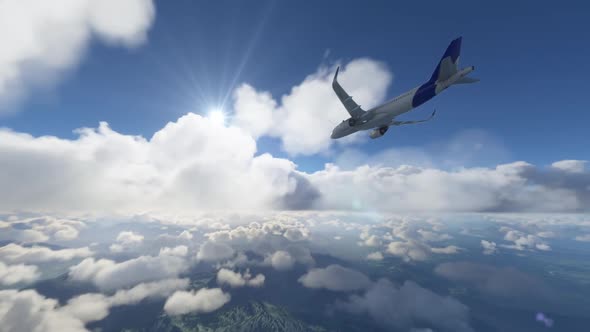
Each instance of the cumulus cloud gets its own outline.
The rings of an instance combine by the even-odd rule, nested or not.
[[[170,315],[182,315],[190,312],[199,313],[206,313],[214,311],[220,308],[225,304],[230,301],[231,297],[229,293],[225,293],[219,288],[203,288],[196,291],[177,291],[168,298],[163,309]]]
[[[86,226],[83,222],[76,220],[66,219],[49,216],[43,216],[31,218],[21,218],[15,215],[9,222],[2,222],[3,227],[8,237],[16,241],[26,243],[36,243],[48,241],[50,238],[56,241],[69,241],[77,238],[81,229]]]
[[[291,255],[291,254],[285,251],[281,250],[274,252],[270,257],[269,255],[271,265],[277,270],[282,271],[291,269],[294,265],[295,264],[295,260]]]
[[[380,252],[372,252],[367,255],[367,259],[369,260],[378,261],[383,260],[383,254]]]
[[[129,289],[123,289],[118,291],[108,299],[111,306],[136,304],[145,299],[156,297],[160,298],[167,297],[178,290],[186,289],[189,285],[189,279],[181,279],[174,278],[170,279],[165,279],[152,282],[142,283],[135,286]]]
[[[243,84],[235,90],[233,95],[235,102],[234,109],[233,124],[245,130],[255,138],[268,133],[271,129],[273,125],[273,117],[277,104],[270,93],[266,92],[257,92],[254,87],[247,84]]]
[[[173,278],[187,270],[188,265],[184,258],[164,253],[157,256],[142,256],[119,263],[106,259],[95,260],[94,258],[87,258],[75,266],[70,267],[69,275],[73,280],[88,281],[93,283],[100,288],[106,290],[112,290],[132,286],[144,282],[155,281],[168,278]]]
[[[407,241],[394,241],[389,243],[387,247],[386,252],[392,255],[400,257],[406,261],[425,261],[432,253],[437,254],[456,254],[462,249],[453,245],[451,245],[444,247],[431,247],[424,243],[410,239]]]
[[[481,246],[482,246],[484,250],[483,253],[486,255],[491,255],[497,252],[497,247],[496,243],[491,241],[481,240]]]
[[[61,310],[56,300],[46,298],[33,290],[25,290],[23,291],[11,290],[0,291],[0,319],[3,331],[39,331],[56,332],[60,331],[73,332],[86,332],[87,330],[84,326],[84,321],[68,312]],[[79,313],[83,318],[88,319],[101,316],[98,314]]]
[[[69,302],[59,310],[79,320],[84,323],[101,320],[108,316],[110,307],[108,299],[105,295],[96,293],[90,293],[77,296],[67,301]]]
[[[294,163],[265,154],[256,155],[256,143],[250,135],[235,127],[225,127],[206,118],[190,113],[166,125],[148,140],[142,137],[121,134],[114,131],[105,123],[101,123],[97,129],[85,128],[77,130],[78,137],[72,140],[53,137],[35,137],[0,128],[0,163],[5,171],[0,174],[0,186],[14,189],[0,193],[0,210],[50,210],[71,212],[74,208],[81,211],[116,212],[134,212],[138,210],[189,211],[208,209],[239,209],[308,208],[317,196],[317,190],[300,174],[296,172]],[[18,179],[13,176],[14,172],[20,173]]]
[[[172,247],[164,247],[160,249],[160,255],[168,255],[184,257],[187,256],[188,252],[188,247],[183,245],[182,245],[171,248]]]
[[[197,255],[197,260],[208,261],[218,261],[230,258],[234,255],[234,251],[232,247],[224,243],[219,243],[211,241],[207,241],[201,245],[199,251]]]
[[[431,251],[429,247],[422,243],[414,241],[408,241],[404,242],[390,242],[386,250],[389,254],[403,258],[406,261],[423,261],[427,259]]]
[[[136,304],[148,298],[166,298],[176,291],[188,288],[189,283],[189,279],[165,279],[156,282],[142,283],[129,289],[125,289],[119,290],[111,296],[95,293],[91,293],[80,295],[70,299],[60,310],[69,314],[85,323],[100,320],[107,316],[111,307],[125,305],[131,305]]]
[[[92,251],[87,247],[54,250],[46,247],[38,246],[26,247],[12,243],[11,243],[3,247],[0,247],[0,259],[10,262],[25,263],[36,263],[52,261],[64,261],[71,260],[75,258],[85,258],[93,255]]]
[[[331,85],[335,68],[320,67],[317,72],[309,76],[300,84],[292,88],[290,93],[281,97],[281,103],[276,102],[268,92],[258,92],[248,84],[237,89],[234,95],[234,108],[236,112],[236,118],[233,123],[247,130],[255,136],[268,135],[280,138],[284,150],[292,155],[304,154],[308,155],[327,151],[333,142],[330,138],[331,130],[346,117],[346,113],[340,101],[335,97]],[[392,76],[383,63],[370,59],[363,58],[353,60],[342,68],[339,79],[348,92],[354,97],[355,101],[367,109],[383,101],[388,87],[392,80]]]
[[[39,331],[56,332],[60,331],[75,332],[88,331],[85,327],[86,323],[100,320],[106,317],[109,313],[110,308],[114,306],[135,304],[149,297],[166,297],[174,292],[188,287],[188,279],[169,279],[156,282],[140,284],[130,289],[117,291],[114,295],[110,296],[96,293],[83,294],[72,298],[64,305],[60,306],[57,300],[47,298],[39,294],[34,290],[25,290],[21,291],[13,290],[0,291],[0,319],[2,323],[2,331]]]
[[[222,285],[226,284],[234,288],[247,286],[254,287],[259,287],[263,286],[266,277],[262,274],[257,274],[254,278],[250,273],[248,269],[244,274],[227,269],[223,268],[218,271],[217,276],[217,284]]]
[[[117,253],[131,249],[136,247],[142,243],[144,239],[144,237],[131,231],[124,231],[120,232],[116,239],[117,243],[110,246],[110,250]]]
[[[155,9],[152,0],[131,0],[127,1],[105,0],[74,1],[60,0],[50,2],[29,0],[10,0],[0,2],[0,43],[5,46],[0,56],[0,114],[13,110],[11,104],[23,96],[30,85],[45,85],[56,80],[60,74],[76,65],[80,60],[89,42],[95,37],[110,44],[120,44],[130,47],[137,46],[145,40],[147,31],[154,19]]]
[[[360,272],[334,264],[324,268],[313,268],[297,280],[306,287],[311,288],[323,288],[334,291],[351,291],[355,290],[366,289],[371,283],[370,279],[365,275]]]
[[[287,229],[283,235],[283,236],[291,241],[301,241],[307,239],[309,236],[309,231],[305,228],[299,228],[291,227]]]
[[[584,173],[585,169],[585,165],[587,164],[587,161],[583,160],[563,160],[561,161],[553,162],[551,166],[556,169],[562,171],[574,173]]]
[[[0,261],[0,284],[6,286],[13,285],[19,283],[30,283],[38,279],[40,276],[37,266],[31,265],[20,264],[12,265],[8,265]]]
[[[358,243],[360,244],[359,245],[370,247],[378,247],[382,245],[382,241],[381,238],[375,235],[370,235],[367,230],[363,230],[363,232],[361,232],[360,237],[362,241]]]
[[[49,240],[49,236],[38,230],[32,229],[27,229],[23,230],[18,230],[14,233],[16,233],[14,237],[15,240],[23,243],[37,243],[44,242],[48,240]]]
[[[133,212],[138,210],[189,211],[208,209],[302,209],[408,211],[460,211],[479,212],[514,211],[565,212],[586,211],[590,205],[590,172],[569,162],[557,167],[541,168],[521,161],[489,168],[460,168],[445,170],[433,167],[366,165],[347,170],[333,164],[327,164],[324,169],[313,173],[299,172],[294,163],[289,160],[258,153],[255,139],[243,129],[223,126],[195,114],[187,114],[156,132],[150,139],[118,133],[102,122],[97,129],[86,128],[78,129],[76,138],[36,137],[0,128],[0,163],[6,171],[0,175],[0,186],[14,189],[0,193],[0,210],[72,210],[73,206],[82,211],[119,212]],[[310,234],[304,228],[285,228],[283,236],[293,241],[307,240]],[[71,225],[50,234],[66,239],[76,237],[78,228]],[[46,241],[47,237],[43,230],[28,229],[29,242]],[[425,229],[422,241],[443,241],[449,239],[440,233],[436,239]],[[22,175],[17,179],[10,175],[17,171]]]
[[[503,245],[503,247],[519,250],[531,250],[538,249],[536,250],[548,251],[552,249],[543,239],[538,236],[530,234],[527,234],[521,231],[512,229],[508,227],[502,227],[501,231],[507,232],[504,237],[505,240],[515,243],[511,245]]]
[[[444,297],[422,287],[411,281],[407,281],[399,288],[394,285],[386,279],[376,281],[363,295],[352,295],[348,302],[340,302],[336,304],[338,309],[357,314],[367,313],[378,323],[388,327],[393,327],[397,329],[409,330],[413,328],[435,327],[437,331],[473,331],[469,324],[467,307],[458,301],[450,297]]]

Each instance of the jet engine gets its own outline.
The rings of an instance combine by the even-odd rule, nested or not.
[[[378,138],[384,135],[387,131],[389,127],[387,126],[383,127],[381,127],[373,130],[370,134],[370,136],[373,140],[374,139]]]

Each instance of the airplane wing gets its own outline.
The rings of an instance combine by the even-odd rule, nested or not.
[[[420,123],[428,121],[433,118],[436,113],[436,110],[434,110],[432,114],[427,119],[410,121],[392,121],[391,124],[392,125],[398,126],[401,125],[413,124]]]
[[[358,118],[362,116],[365,112],[352,98],[352,96],[348,95],[346,91],[342,87],[337,80],[338,73],[340,68],[338,67],[334,76],[332,84],[333,89],[340,100],[352,118]]]

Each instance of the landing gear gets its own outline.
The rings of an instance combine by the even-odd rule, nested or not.
[[[351,117],[348,121],[349,126],[351,127],[355,126],[356,122],[356,120],[352,118]]]
[[[389,127],[387,126],[383,127],[380,127],[379,129],[379,133],[382,135],[384,135],[387,131]]]

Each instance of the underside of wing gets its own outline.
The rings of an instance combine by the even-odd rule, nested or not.
[[[334,76],[332,84],[333,89],[340,100],[352,118],[358,118],[362,116],[365,112],[352,98],[352,96],[348,95],[346,91],[342,87],[337,80],[338,73],[340,68],[338,67]]]

